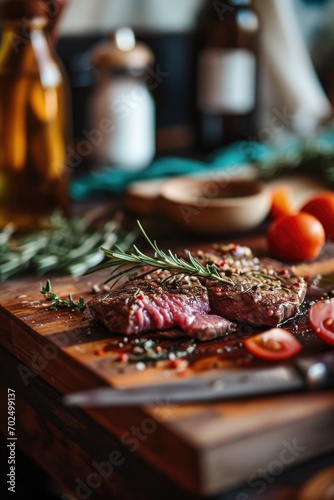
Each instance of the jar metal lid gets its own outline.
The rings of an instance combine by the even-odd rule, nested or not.
[[[146,44],[136,41],[133,31],[129,28],[124,28],[117,29],[111,40],[98,45],[91,53],[91,60],[93,65],[99,69],[106,69],[110,68],[121,69],[141,69],[152,64],[154,60],[154,56],[152,51]]]

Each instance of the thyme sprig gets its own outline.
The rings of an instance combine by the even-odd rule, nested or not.
[[[63,308],[68,308],[73,309],[77,308],[82,312],[86,307],[85,301],[81,295],[75,303],[71,294],[70,293],[67,299],[61,299],[57,294],[53,293],[50,280],[47,281],[45,286],[41,285],[40,293],[45,297],[46,301],[51,301],[50,309]]]
[[[113,269],[109,278],[106,282],[113,281],[113,286],[121,279],[148,266],[157,269],[162,269],[174,272],[173,276],[178,274],[182,277],[184,275],[190,275],[208,278],[232,285],[233,281],[229,278],[220,274],[219,269],[214,263],[206,263],[205,265],[195,259],[189,250],[184,251],[188,260],[187,260],[175,254],[169,249],[166,253],[158,247],[157,242],[150,239],[139,221],[137,221],[140,230],[145,239],[154,252],[153,256],[148,255],[143,252],[134,244],[132,252],[127,252],[117,246],[112,249],[101,248],[107,260],[102,264],[96,267],[90,272],[102,269],[109,268]],[[148,274],[146,270],[142,275]]]

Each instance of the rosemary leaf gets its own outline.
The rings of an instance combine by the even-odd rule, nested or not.
[[[69,220],[57,213],[55,213],[47,219],[48,228],[37,231],[27,236],[16,236],[13,225],[8,225],[0,231],[0,281],[4,281],[9,277],[24,271],[30,271],[41,275],[53,271],[58,271],[77,276],[86,273],[91,267],[96,266],[104,260],[104,253],[99,250],[102,246],[108,250],[116,244],[120,247],[129,248],[137,236],[134,232],[126,232],[122,229],[120,215],[116,214],[114,218],[101,227],[94,227],[93,221],[87,217],[75,218]]]
[[[70,294],[67,299],[62,299],[56,294],[52,292],[51,280],[47,280],[46,285],[43,287],[41,284],[40,293],[45,296],[46,301],[51,301],[50,309],[61,308],[68,308],[73,309],[77,308],[82,312],[86,307],[83,297],[80,296],[77,302],[74,301],[72,295]]]
[[[260,178],[265,181],[284,175],[293,174],[307,174],[322,179],[329,188],[334,188],[334,147],[332,142],[332,138],[334,130],[334,124],[332,120],[324,134],[312,139],[302,140],[298,140],[289,147],[285,146],[277,150],[274,156],[266,161],[257,160],[255,164],[257,168]]]
[[[225,276],[220,274],[218,268],[213,264],[204,266],[191,255],[190,251],[185,251],[189,261],[187,261],[183,258],[179,257],[170,250],[166,253],[160,249],[156,241],[152,241],[148,236],[139,221],[137,221],[140,230],[145,239],[154,252],[154,256],[147,255],[135,245],[132,246],[133,251],[130,253],[118,247],[111,249],[101,248],[107,260],[106,262],[89,271],[90,272],[110,267],[112,270],[110,277],[106,282],[113,281],[114,286],[118,281],[132,272],[147,267],[166,270],[180,274],[194,275],[213,279],[225,283],[233,284],[231,280]]]

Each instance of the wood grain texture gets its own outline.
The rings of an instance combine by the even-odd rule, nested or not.
[[[52,448],[58,453],[62,453],[57,442],[68,438],[83,450],[77,450],[85,463],[83,437],[75,439],[68,429],[62,429],[63,437],[57,434],[56,427],[66,418],[70,427],[72,418],[83,425],[88,440],[95,436],[97,427],[131,454],[142,459],[184,489],[197,494],[212,494],[246,481],[260,467],[265,467],[278,457],[286,442],[291,444],[295,441],[305,450],[295,457],[291,465],[322,453],[334,448],[334,392],[329,391],[315,394],[294,394],[202,405],[167,406],[163,401],[155,408],[120,408],[80,411],[80,417],[76,410],[64,410],[59,402],[49,402],[49,413],[43,417],[50,427],[43,433],[53,435]],[[39,291],[39,278],[25,278],[0,285],[0,345],[15,357],[17,374],[28,387],[40,378],[49,385],[39,386],[40,397],[44,397],[43,407],[48,408],[47,387],[61,394],[102,385],[118,385],[139,384],[162,380],[166,377],[166,366],[154,367],[138,373],[134,366],[120,371],[114,367],[115,354],[107,349],[103,357],[95,354],[110,343],[110,334],[86,315],[76,311],[60,310],[49,311]],[[62,296],[72,292],[75,297],[83,295],[85,299],[90,298],[92,284],[103,279],[106,274],[99,274],[77,279],[58,277],[52,279],[53,290]],[[324,352],[327,348],[311,334],[306,334],[303,340],[307,352]],[[264,246],[260,239],[252,245],[259,251]],[[169,371],[169,378],[178,378],[177,373]],[[190,370],[188,376],[198,376],[198,372]],[[236,353],[243,356],[244,352],[241,347]],[[55,464],[57,475],[62,474]],[[213,356],[209,348],[206,356]],[[54,419],[51,426],[50,411]],[[29,432],[28,422],[24,431]],[[41,460],[41,453],[35,458]]]
[[[77,500],[85,497],[83,486],[77,491],[78,485],[84,483],[87,489],[92,478],[90,474],[96,474],[99,470],[103,480],[97,479],[96,487],[90,487],[92,494],[86,497],[101,500],[108,498],[115,500],[148,500],[154,498],[165,500],[172,498],[185,500],[197,498],[197,495],[189,494],[178,486],[170,479],[142,460],[115,436],[80,409],[70,410],[62,406],[60,394],[38,376],[32,378],[26,387],[17,370],[17,360],[0,347],[0,371],[1,375],[0,392],[0,402],[6,401],[8,384],[16,393],[16,416],[17,444],[25,454],[33,460],[68,492],[69,499]],[[0,434],[7,437],[7,405],[0,404]],[[117,453],[113,468],[105,464],[110,461],[111,453]],[[17,469],[17,482],[22,481],[22,471]],[[98,466],[104,463],[103,469]]]

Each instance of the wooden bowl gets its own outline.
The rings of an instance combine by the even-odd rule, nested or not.
[[[266,217],[269,211],[271,202],[271,195],[261,182],[250,180],[232,180],[226,177],[220,177],[209,179],[197,179],[182,177],[165,182],[160,192],[162,207],[165,214],[173,221],[179,225],[196,233],[209,234],[221,234],[251,230],[260,224]]]

